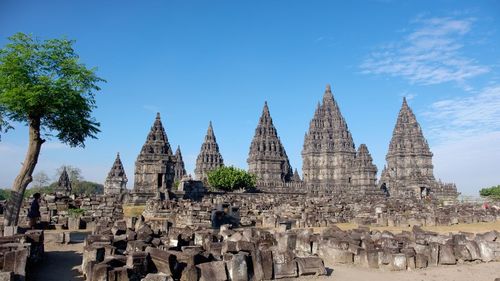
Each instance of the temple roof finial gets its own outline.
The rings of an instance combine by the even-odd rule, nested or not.
[[[326,87],[325,92],[331,92],[331,85],[330,84],[326,84]]]
[[[157,112],[156,117],[156,119],[160,119],[160,112]]]

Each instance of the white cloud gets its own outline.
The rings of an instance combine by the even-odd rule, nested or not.
[[[495,131],[500,131],[500,85],[495,85],[486,88],[478,93],[465,98],[456,98],[438,101],[432,104],[429,110],[423,114],[430,122],[430,130],[431,136],[440,142],[443,142],[476,136]]]
[[[500,184],[500,171],[498,167],[500,160],[500,85],[495,85],[486,88],[479,92],[468,97],[443,100],[433,103],[424,115],[428,124],[430,140],[437,144],[433,146],[435,170],[435,175],[446,181],[456,182],[459,190],[465,194],[477,195],[480,188]]]
[[[464,46],[462,42],[465,36],[470,32],[474,19],[470,18],[464,19],[447,18],[419,18],[412,23],[417,26],[399,42],[387,44],[370,54],[361,65],[362,72],[366,74],[385,74],[397,77],[402,77],[413,83],[425,85],[439,84],[446,82],[455,82],[466,89],[470,89],[465,80],[491,71],[488,66],[481,65],[475,60],[464,56],[461,52]]]

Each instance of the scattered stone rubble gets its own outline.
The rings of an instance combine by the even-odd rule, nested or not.
[[[265,280],[297,277],[307,275],[323,275],[327,273],[321,258],[296,248],[296,243],[289,238],[293,236],[287,233],[277,233],[255,228],[232,230],[225,225],[216,230],[200,228],[180,228],[172,227],[162,230],[157,230],[140,220],[129,219],[125,221],[117,221],[113,224],[98,224],[94,234],[87,237],[83,254],[82,271],[87,280],[193,280]]]
[[[4,233],[7,235],[0,238],[0,280],[25,280],[29,272],[26,270],[31,266],[39,262],[43,258],[44,252],[44,233],[40,230],[29,230],[24,234],[17,234],[17,227],[8,227],[4,230],[11,233]]]

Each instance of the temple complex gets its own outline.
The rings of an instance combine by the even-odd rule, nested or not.
[[[412,197],[425,197],[432,194],[449,197],[456,197],[458,194],[454,185],[450,184],[444,184],[436,181],[433,172],[432,153],[415,116],[404,97],[393,133],[386,159],[387,163],[382,173],[380,183],[382,188],[387,190],[391,196]]]
[[[249,155],[247,162],[249,166],[249,173],[255,174],[257,178],[257,186],[264,185],[271,185],[275,183],[281,183],[293,181],[293,175],[292,168],[285,150],[279,138],[271,117],[267,103],[266,101],[256,129],[255,130],[255,134],[250,146]]]
[[[159,195],[164,197],[166,190],[171,188],[174,182],[175,172],[176,158],[173,154],[164,128],[161,121],[160,115],[158,112],[155,121],[139,154],[135,163],[134,182],[133,196],[134,200],[139,201]]]
[[[207,179],[208,173],[220,167],[224,166],[223,159],[218,146],[212,125],[212,122],[209,122],[209,126],[206,134],[205,139],[201,147],[200,152],[196,160],[195,176],[197,180],[206,181]]]
[[[340,111],[331,91],[331,86],[327,84],[321,105],[319,104],[310,123],[309,131],[306,133],[302,152],[303,164],[303,179],[310,188],[322,188],[339,190],[348,186],[350,182],[353,161],[356,156],[356,152],[354,143],[346,122]]]
[[[64,168],[58,180],[58,183],[54,190],[55,193],[59,195],[68,196],[71,194],[72,188],[71,182],[65,167]]]
[[[180,146],[178,146],[174,156],[176,160],[174,170],[174,181],[177,182],[181,180],[186,174],[185,165],[183,160],[182,155],[180,148]]]
[[[377,167],[373,164],[373,160],[365,144],[361,144],[358,149],[356,156],[353,162],[352,170],[351,183],[351,187],[353,191],[358,192],[365,193],[369,193],[373,191],[376,184]]]
[[[121,161],[119,153],[118,152],[113,165],[104,183],[104,194],[109,195],[122,194],[120,193],[126,192],[126,185],[128,181],[123,165]]]

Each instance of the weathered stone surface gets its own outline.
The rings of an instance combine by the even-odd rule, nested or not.
[[[298,267],[298,271],[300,276],[313,274],[316,275],[326,275],[326,270],[324,266],[323,261],[321,258],[317,257],[306,257],[302,258],[296,258],[296,260]]]
[[[447,265],[456,264],[456,258],[454,254],[453,246],[451,245],[442,245],[440,246],[439,255],[439,264]]]
[[[208,172],[212,171],[224,165],[223,159],[218,146],[211,122],[210,122],[204,142],[201,147],[201,149],[196,161],[195,175],[198,180],[206,181]]]
[[[288,278],[297,277],[298,274],[297,269],[297,264],[295,260],[294,261],[294,256],[292,252],[289,251],[285,252],[273,252],[273,261],[274,277],[275,279]]]
[[[407,258],[405,254],[401,254],[394,254],[392,255],[391,266],[391,270],[395,271],[399,271],[406,270],[407,268]]]
[[[108,175],[104,183],[104,194],[108,195],[111,194],[120,194],[127,191],[126,186],[128,180],[122,163],[118,152],[112,167],[108,174]]]
[[[226,261],[227,270],[228,270],[229,279],[233,281],[247,281],[248,279],[248,266],[247,262],[248,254],[241,252],[233,255],[232,254],[230,259]]]
[[[284,147],[279,138],[268,108],[267,102],[265,102],[261,117],[260,118],[252,141],[250,147],[248,160],[249,172],[257,176],[258,185],[267,184],[279,183],[292,181],[293,173]]]
[[[215,262],[210,262],[204,263],[197,265],[197,267],[200,271],[200,281],[223,281],[228,280],[226,272],[225,262],[223,261],[213,261]]]

